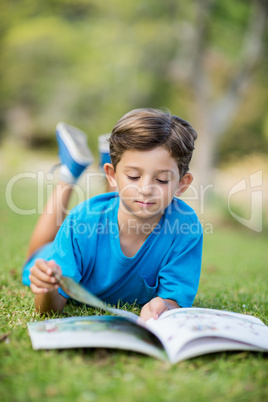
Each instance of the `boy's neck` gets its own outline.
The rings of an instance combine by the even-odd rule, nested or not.
[[[156,227],[161,219],[161,216],[156,216],[151,219],[147,220],[143,219],[139,219],[133,215],[124,214],[119,210],[118,215],[119,237],[121,250],[124,255],[128,257],[133,257],[139,250],[148,237]]]
[[[118,216],[118,223],[120,236],[128,236],[133,238],[137,237],[145,240],[155,228],[156,228],[162,217],[163,216],[159,214],[147,219],[142,219],[132,214],[125,214],[119,207]]]

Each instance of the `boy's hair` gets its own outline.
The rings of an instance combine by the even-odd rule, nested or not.
[[[194,148],[194,142],[197,137],[197,133],[188,122],[170,113],[155,109],[148,108],[146,109],[135,109],[124,115],[116,124],[109,139],[111,160],[115,170],[117,165],[121,159],[124,152],[128,150],[139,150],[141,151],[150,150],[161,146],[167,149],[172,157],[176,160],[181,177],[189,170],[189,166]]]

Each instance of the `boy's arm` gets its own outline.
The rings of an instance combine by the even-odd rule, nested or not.
[[[65,299],[61,294],[59,294],[57,289],[55,290],[49,292],[49,293],[41,295],[35,295],[35,304],[36,310],[42,313],[58,312],[62,312],[67,301],[66,297]]]
[[[143,306],[140,316],[143,320],[147,320],[151,318],[157,319],[164,311],[167,311],[175,308],[179,308],[180,307],[174,300],[168,299],[164,299],[160,297],[155,297]]]
[[[58,312],[62,312],[63,309],[67,301],[68,300],[58,293],[59,286],[54,275],[55,271],[59,275],[61,275],[61,268],[53,261],[48,262],[42,259],[38,259],[30,270],[31,274],[29,278],[31,282],[30,288],[35,295],[35,306],[38,311],[42,313]]]

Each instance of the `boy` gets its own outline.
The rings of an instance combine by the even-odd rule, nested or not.
[[[188,171],[197,134],[188,122],[164,112],[152,109],[138,109],[130,112],[121,118],[115,126],[109,139],[111,162],[104,165],[104,170],[111,187],[117,188],[118,192],[100,195],[87,200],[72,210],[57,232],[56,220],[67,204],[71,191],[72,185],[90,161],[90,156],[80,132],[70,130],[58,129],[59,155],[62,162],[61,173],[62,181],[55,191],[38,223],[32,238],[29,251],[30,258],[24,267],[23,282],[29,284],[35,296],[35,306],[40,312],[62,311],[66,303],[68,296],[60,289],[52,271],[72,277],[90,291],[109,303],[115,304],[120,300],[131,303],[136,302],[142,305],[141,317],[146,320],[152,317],[156,320],[163,311],[175,308],[191,306],[198,288],[201,266],[202,244],[202,228],[193,210],[178,198],[191,184],[193,177]],[[56,212],[52,214],[46,213],[53,207]],[[55,237],[53,244],[49,243]]]

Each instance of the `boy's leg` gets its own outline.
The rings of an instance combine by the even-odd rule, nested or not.
[[[63,123],[58,123],[56,130],[56,134],[59,147],[59,158],[61,162],[60,175],[60,181],[56,186],[45,207],[43,212],[38,221],[32,235],[28,249],[27,258],[40,247],[54,240],[58,230],[65,217],[68,204],[72,191],[74,185],[82,173],[93,161],[93,157],[87,146],[85,134],[76,128]]]
[[[31,256],[37,249],[46,244],[54,240],[58,230],[66,215],[68,204],[72,191],[72,185],[65,182],[60,181],[55,187],[53,192],[49,198],[44,210],[39,218],[37,223],[32,234],[29,245],[27,254],[27,258]]]

